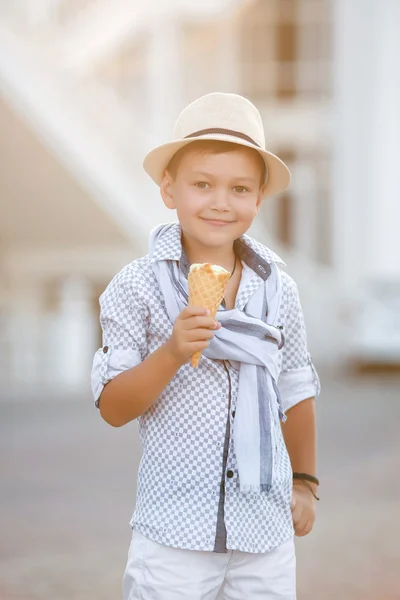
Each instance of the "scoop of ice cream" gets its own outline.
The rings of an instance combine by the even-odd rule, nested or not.
[[[230,275],[230,272],[218,265],[214,265],[209,263],[193,263],[190,268],[190,272],[193,272],[204,268],[209,266],[216,276],[217,275],[226,274]]]

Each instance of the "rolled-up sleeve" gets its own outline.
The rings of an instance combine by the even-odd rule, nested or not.
[[[94,356],[91,377],[91,387],[96,406],[98,407],[100,397],[105,385],[120,373],[137,365],[145,358],[147,351],[146,334],[147,330],[148,310],[144,301],[141,297],[136,286],[126,282],[120,274],[113,279],[100,297],[100,322],[102,330],[102,347],[98,349]]]
[[[282,367],[278,382],[283,407],[286,411],[305,399],[318,396],[320,392],[320,381],[307,347],[306,329],[297,286],[291,278],[287,277],[287,283],[286,312],[284,333],[285,337],[285,343],[282,352]]]

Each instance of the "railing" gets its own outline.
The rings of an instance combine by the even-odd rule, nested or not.
[[[79,19],[85,12],[99,2],[99,0],[0,0],[0,20],[7,21],[17,30],[30,31],[33,36],[40,31],[41,32],[54,29],[58,30],[68,26],[74,21]]]
[[[74,99],[84,116],[87,124],[99,134],[109,146],[113,148],[121,159],[132,167],[139,158],[143,156],[148,144],[146,138],[146,133],[143,123],[139,116],[141,113],[140,98],[127,103],[118,95],[113,87],[98,80],[92,79],[81,81],[73,89]]]

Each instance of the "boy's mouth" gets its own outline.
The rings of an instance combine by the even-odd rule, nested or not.
[[[221,227],[226,226],[233,223],[233,221],[229,221],[214,219],[206,219],[202,218],[202,220],[209,224],[213,226],[217,226]]]

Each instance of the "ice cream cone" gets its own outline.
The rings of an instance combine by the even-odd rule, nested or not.
[[[191,266],[188,278],[189,296],[189,305],[207,308],[210,312],[210,316],[214,318],[217,312],[225,293],[226,286],[231,274],[220,266],[207,263],[202,264],[194,264]],[[191,363],[194,368],[198,366],[202,352],[197,352],[192,357]]]

